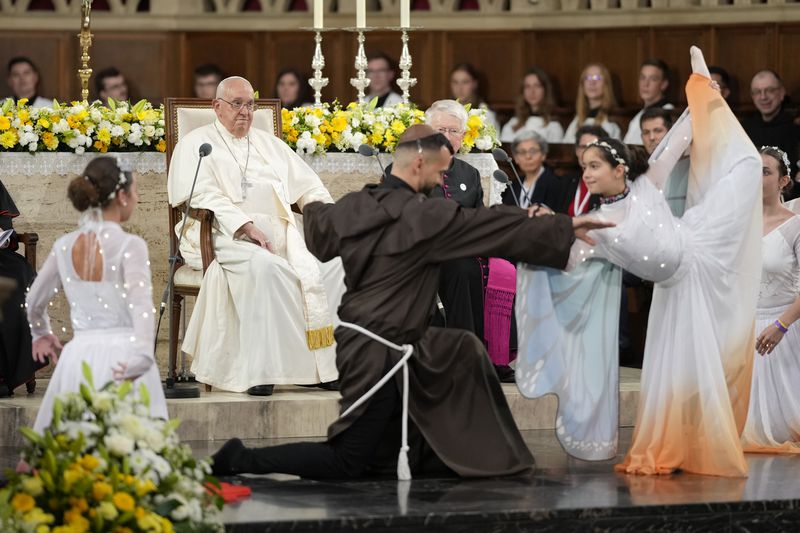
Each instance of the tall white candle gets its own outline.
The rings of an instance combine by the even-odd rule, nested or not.
[[[357,28],[366,28],[366,0],[357,0],[357,7],[356,11],[357,19],[356,24]]]
[[[410,0],[401,0],[400,5],[400,11],[401,15],[400,20],[400,26],[403,28],[410,28]]]
[[[314,0],[314,29],[323,29],[323,0]]]

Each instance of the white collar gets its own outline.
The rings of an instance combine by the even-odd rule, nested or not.
[[[239,138],[235,137],[217,118],[214,123],[214,128],[216,129],[226,142],[241,143],[247,142],[247,138],[249,134],[243,137]],[[251,127],[252,130],[252,124]]]

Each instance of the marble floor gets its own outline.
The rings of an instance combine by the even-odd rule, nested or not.
[[[381,531],[527,531],[533,529],[541,531],[797,531],[800,523],[800,457],[748,455],[750,474],[747,479],[730,479],[680,473],[667,476],[628,476],[615,473],[612,466],[619,460],[591,463],[572,459],[563,452],[550,429],[522,432],[537,461],[537,469],[532,475],[482,480],[441,479],[416,479],[407,483],[391,479],[336,482],[310,481],[283,475],[234,477],[224,480],[252,487],[253,497],[225,508],[224,517],[228,531],[341,531],[355,529]],[[212,454],[223,441],[190,442],[197,456]],[[14,465],[16,450],[0,447],[0,469]],[[248,446],[263,446],[295,441],[299,439],[263,439],[245,441]],[[628,448],[632,430],[623,427],[620,435],[621,451]]]

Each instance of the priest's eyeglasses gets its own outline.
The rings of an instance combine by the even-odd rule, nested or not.
[[[252,112],[257,109],[257,104],[253,101],[245,102],[233,101],[235,102],[230,102],[222,98],[217,98],[220,100],[230,105],[234,110],[241,111],[243,107]]]
[[[437,131],[442,134],[446,135],[448,134],[452,136],[457,137],[464,134],[463,130],[452,128],[438,128]]]

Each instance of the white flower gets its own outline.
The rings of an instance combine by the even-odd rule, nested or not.
[[[113,433],[108,435],[104,438],[104,442],[110,453],[121,457],[126,456],[132,452],[134,448],[134,441],[128,437],[118,433]]]
[[[62,421],[59,426],[59,432],[66,433],[71,440],[76,440],[81,433],[87,439],[89,439],[95,435],[101,433],[101,427],[95,423],[84,421],[74,421],[68,420],[66,421]]]
[[[102,125],[102,122],[108,122],[102,120],[102,115],[99,109],[95,108],[93,108],[90,112],[90,116],[93,122],[97,123],[101,123],[101,128],[104,127],[108,127]]]
[[[151,125],[147,125],[144,129],[144,135],[148,137],[152,137],[154,136],[156,131],[155,127]]]
[[[110,130],[110,134],[114,137],[119,137],[124,135],[124,130],[121,126],[117,125],[113,125]]]
[[[308,126],[312,128],[318,128],[318,127],[322,122],[322,120],[318,117],[312,114],[307,114],[309,115],[306,115],[305,121]]]
[[[108,412],[113,406],[114,396],[107,392],[102,391],[96,393],[92,399],[92,406],[98,411],[102,413]]]
[[[489,150],[493,147],[493,142],[490,136],[484,135],[485,136],[478,137],[475,142],[475,146],[480,150],[484,151]]]
[[[355,118],[352,118],[351,123],[352,128],[358,128],[360,125],[360,120],[354,117]]]
[[[53,133],[62,133],[70,129],[68,122],[62,118],[57,122],[53,123],[52,128]]]
[[[85,152],[85,148],[83,146],[79,146],[75,148],[74,152],[77,154],[82,154]]]

